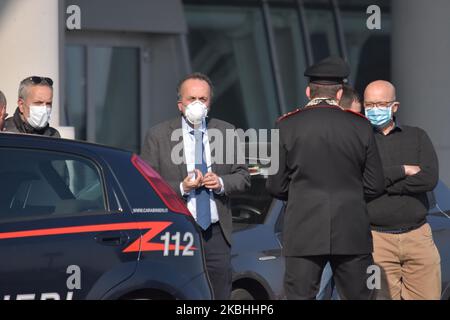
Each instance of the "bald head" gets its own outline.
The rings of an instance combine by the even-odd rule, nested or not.
[[[382,80],[378,80],[370,83],[366,88],[364,94],[364,102],[374,103],[379,102],[391,102],[396,100],[396,91],[394,86],[390,82]]]
[[[400,104],[396,99],[396,91],[394,86],[390,82],[382,80],[378,80],[369,84],[366,88],[364,94],[364,107],[366,115],[374,126],[378,128],[381,128],[387,132],[392,129],[392,124],[394,119],[394,115],[398,110]],[[389,116],[391,119],[386,119],[380,123],[380,116]]]

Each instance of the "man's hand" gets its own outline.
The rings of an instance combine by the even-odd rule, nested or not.
[[[4,127],[4,123],[6,118],[8,115],[6,112],[6,107],[0,107],[0,131],[3,131]]]
[[[219,192],[221,190],[222,186],[220,182],[219,178],[216,174],[212,172],[209,172],[205,174],[205,175],[202,182],[202,185],[209,189]]]
[[[405,175],[407,176],[411,176],[416,174],[420,172],[421,170],[422,169],[418,166],[414,165],[404,165]]]
[[[195,172],[196,176],[195,180],[192,180],[192,173],[188,174],[188,176],[183,180],[182,185],[183,189],[185,193],[188,193],[202,186],[203,175],[202,174],[200,170],[196,169]]]

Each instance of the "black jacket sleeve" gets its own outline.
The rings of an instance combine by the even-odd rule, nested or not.
[[[385,180],[385,186],[386,188],[401,180],[405,178],[405,171],[403,165],[397,165],[395,166],[389,166],[383,167],[384,174]]]
[[[366,158],[365,165],[363,173],[363,180],[364,192],[366,201],[370,201],[379,196],[384,192],[384,178],[382,165],[381,160],[376,143],[375,138],[372,131],[370,131],[368,143],[366,151]]]
[[[242,141],[238,140],[238,144],[234,146],[234,163],[231,168],[231,172],[227,174],[219,176],[222,178],[224,185],[224,193],[220,196],[225,196],[227,197],[233,194],[246,191],[250,188],[251,184],[251,180],[247,164],[245,163],[241,163],[241,159],[238,158],[238,148],[240,148],[240,152],[245,155],[245,148]],[[227,128],[235,130],[234,126],[230,128]]]
[[[432,191],[438,183],[439,173],[437,156],[432,143],[425,131],[421,130],[419,132],[419,163],[416,165],[420,165],[421,171],[415,175],[406,177],[405,179],[401,180],[386,188],[388,194],[396,195],[409,194],[417,194]]]
[[[288,200],[288,193],[290,181],[290,173],[289,169],[286,164],[287,155],[287,151],[283,143],[282,138],[282,132],[280,129],[280,135],[278,151],[279,149],[279,167],[278,172],[274,175],[270,175],[266,183],[266,187],[269,193],[274,197],[281,200],[286,201]],[[278,122],[274,129],[279,129]]]

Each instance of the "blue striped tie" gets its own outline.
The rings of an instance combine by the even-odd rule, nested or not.
[[[211,223],[210,193],[210,190],[204,187],[202,187],[195,190],[197,223],[203,230],[207,230]],[[207,167],[206,161],[204,155],[203,136],[203,132],[197,129],[194,130],[195,142],[195,168],[201,171],[204,176],[208,172]]]

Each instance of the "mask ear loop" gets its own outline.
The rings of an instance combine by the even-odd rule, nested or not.
[[[393,105],[389,106],[389,113],[390,121],[388,122],[394,121],[393,116]]]

